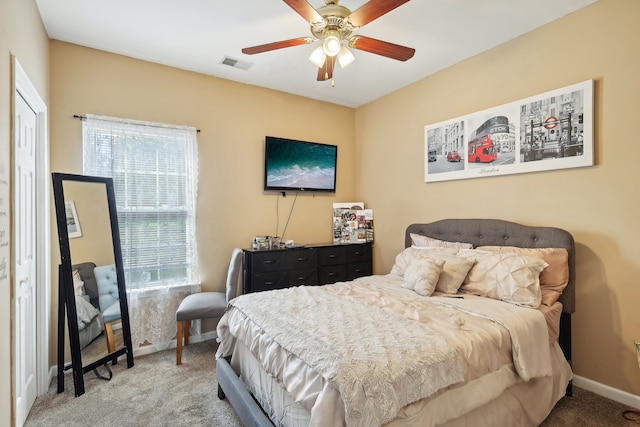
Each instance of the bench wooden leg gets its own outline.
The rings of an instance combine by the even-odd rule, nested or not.
[[[189,326],[189,320],[183,321],[177,321],[177,329],[176,340],[177,344],[176,349],[176,364],[179,365],[181,364],[183,341],[184,339],[184,346],[188,346]]]
[[[115,351],[115,343],[113,331],[112,322],[108,322],[106,323],[105,324],[105,333],[108,352],[111,353]]]

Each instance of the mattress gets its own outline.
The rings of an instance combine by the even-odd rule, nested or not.
[[[394,426],[463,425],[472,417],[474,426],[503,424],[505,419],[513,419],[512,425],[538,425],[562,396],[571,377],[571,370],[555,340],[550,344],[550,327],[561,310],[556,307],[542,312],[467,294],[464,299],[449,298],[439,295],[417,299],[414,292],[401,287],[402,278],[392,275],[364,277],[353,282],[328,285],[332,291],[344,298],[358,298],[364,303],[428,325],[453,345],[463,368],[464,382],[453,385],[403,407],[387,425]],[[232,356],[232,366],[276,425],[289,426],[329,425],[336,426],[345,425],[345,403],[335,387],[302,359],[269,341],[268,336],[238,310],[230,310],[220,323],[218,333],[222,340],[217,356]],[[526,323],[525,318],[535,319],[536,334],[526,333],[533,326]],[[502,311],[517,313],[515,319],[510,314],[503,318],[495,314]],[[487,308],[475,310],[472,306],[489,304]],[[530,335],[537,335],[536,341],[528,341]]]

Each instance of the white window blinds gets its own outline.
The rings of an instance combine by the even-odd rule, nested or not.
[[[126,281],[128,290],[170,285],[189,285],[199,283],[198,264],[195,233],[195,215],[197,184],[197,132],[195,128],[174,126],[90,115],[83,121],[84,174],[90,175],[113,177]]]

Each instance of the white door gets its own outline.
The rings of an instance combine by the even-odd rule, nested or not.
[[[37,395],[36,324],[37,315],[36,238],[37,219],[36,214],[36,136],[37,116],[20,94],[16,92],[14,116],[14,210],[13,214],[14,230],[14,248],[15,314],[14,318],[15,332],[15,398],[16,410],[15,426],[22,426]]]

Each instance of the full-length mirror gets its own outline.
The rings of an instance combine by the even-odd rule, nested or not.
[[[58,383],[58,393],[64,390],[64,371],[72,368],[76,397],[84,393],[84,374],[103,365],[108,368],[108,363],[117,364],[119,356],[126,356],[127,367],[133,366],[133,358],[127,300],[115,201],[112,179],[99,177],[52,173],[61,260],[59,271]],[[65,318],[66,318],[70,349],[71,363],[65,363]]]

